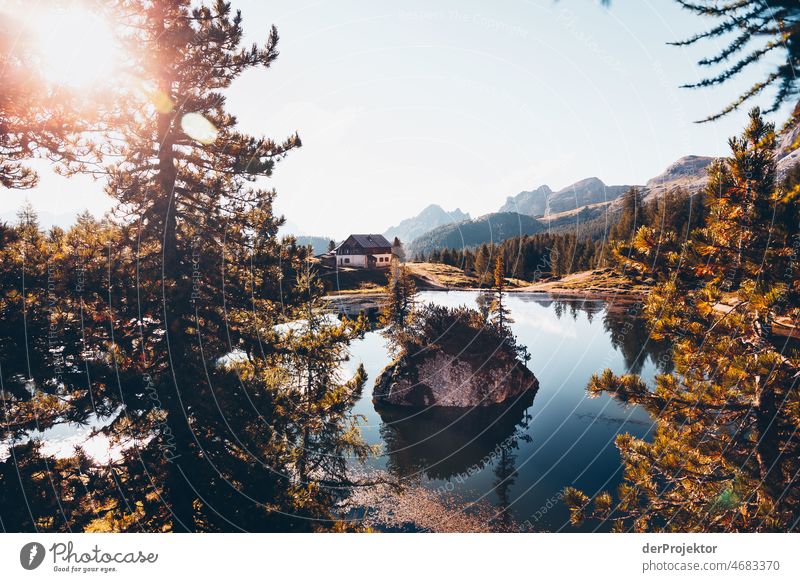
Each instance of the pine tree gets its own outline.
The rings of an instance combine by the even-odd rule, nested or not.
[[[479,287],[484,285],[491,279],[490,271],[491,267],[490,263],[491,259],[491,252],[488,246],[484,242],[476,251],[474,259],[474,273],[479,281]]]
[[[401,263],[406,263],[406,256],[403,244],[398,237],[395,237],[392,244],[392,257]]]
[[[684,86],[690,88],[707,87],[723,84],[740,76],[741,72],[768,59],[773,63],[766,76],[739,95],[734,101],[717,113],[709,116],[704,121],[715,120],[739,108],[742,104],[759,95],[769,88],[775,88],[772,104],[768,112],[776,111],[782,104],[796,98],[798,94],[796,70],[800,67],[800,8],[795,0],[772,0],[768,3],[757,0],[745,0],[721,3],[714,0],[703,0],[696,2],[676,0],[680,6],[696,15],[714,18],[718,22],[708,30],[673,44],[679,46],[690,46],[705,40],[716,41],[723,39],[724,47],[714,56],[701,59],[698,64],[704,67],[723,66],[721,72]]]
[[[782,343],[771,336],[768,322],[779,316],[797,317],[798,284],[792,261],[798,221],[798,188],[785,189],[775,184],[774,129],[755,108],[741,137],[730,140],[732,156],[714,166],[707,190],[708,222],[686,245],[680,264],[669,264],[673,276],[664,278],[647,299],[645,311],[653,338],[672,340],[675,373],[657,375],[655,390],[633,375],[616,376],[609,370],[593,377],[588,387],[591,394],[608,393],[625,402],[640,404],[654,416],[658,427],[651,443],[622,434],[617,440],[626,470],[613,517],[617,529],[688,531],[784,531],[800,518],[800,493],[796,483],[800,454],[796,433],[800,420],[800,398],[797,382],[800,359],[784,353]],[[572,488],[567,497],[575,523],[590,517],[609,519],[612,499],[608,492],[596,497],[593,509],[587,496]],[[643,252],[653,252],[642,239]]]
[[[350,417],[347,413],[360,397],[367,378],[363,365],[359,365],[354,376],[348,379],[342,377],[342,365],[349,360],[349,345],[351,340],[363,337],[366,327],[366,319],[334,321],[326,311],[326,306],[322,299],[323,288],[308,262],[299,278],[298,289],[307,296],[304,304],[297,311],[299,325],[292,326],[278,341],[280,354],[275,364],[287,376],[287,384],[282,390],[294,403],[295,425],[300,428],[294,439],[291,455],[297,468],[294,487],[305,501],[304,512],[314,511],[311,517],[331,519],[334,505],[346,496],[348,486],[354,483],[347,462],[349,458],[365,459],[373,452],[362,440],[359,425],[360,417]],[[291,432],[283,438],[293,439]]]
[[[643,223],[643,214],[642,209],[643,205],[641,192],[637,188],[632,187],[622,196],[622,206],[619,218],[615,224],[611,229],[610,236],[611,240],[628,241],[633,237],[636,231]]]
[[[275,162],[300,143],[296,136],[278,143],[240,133],[221,93],[247,68],[269,65],[277,55],[274,29],[264,47],[241,48],[241,17],[222,2],[208,6],[176,0],[116,3],[130,16],[127,41],[135,47],[132,73],[151,89],[149,103],[141,103],[124,90],[102,121],[114,139],[104,145],[108,158],[107,191],[118,200],[116,222],[99,224],[84,216],[68,232],[41,233],[32,216],[19,227],[0,231],[4,243],[0,251],[0,353],[4,395],[11,424],[2,427],[4,440],[13,439],[15,451],[27,431],[69,421],[86,422],[93,410],[110,423],[103,432],[126,450],[108,466],[89,466],[78,457],[58,464],[60,473],[81,470],[92,485],[59,517],[56,491],[40,490],[42,501],[21,528],[147,531],[303,531],[336,526],[332,507],[349,482],[345,459],[367,455],[351,407],[366,379],[362,369],[349,379],[340,376],[348,342],[364,329],[360,322],[331,323],[320,314],[319,286],[308,281],[306,248],[276,236],[280,221],[272,211],[273,192],[252,188],[252,180],[270,175]],[[304,329],[285,332],[290,320],[308,316],[315,333]],[[5,479],[0,486],[11,503],[22,498]],[[59,300],[54,310],[48,303],[49,276]],[[52,332],[64,348],[54,352],[47,343]],[[13,461],[0,467],[0,479],[13,474]],[[20,345],[30,350],[30,365],[19,355]],[[51,464],[40,454],[30,467]],[[66,161],[74,173],[84,171],[80,164]],[[53,353],[60,354],[60,370],[54,370]]]
[[[393,260],[388,276],[387,293],[387,298],[382,308],[381,323],[386,328],[385,333],[390,338],[395,349],[400,351],[408,339],[410,328],[413,324],[416,300],[416,285],[407,267],[400,264],[397,260]]]
[[[120,138],[112,154],[116,160],[109,169],[107,192],[119,200],[118,210],[141,224],[135,243],[142,277],[148,282],[138,290],[140,308],[154,323],[151,330],[142,325],[129,331],[143,337],[141,372],[153,382],[166,415],[161,438],[174,443],[183,456],[168,465],[164,495],[178,529],[195,530],[197,517],[190,482],[209,478],[199,449],[212,444],[197,445],[197,417],[214,387],[203,374],[205,360],[223,357],[240,342],[250,343],[248,328],[264,323],[253,320],[267,314],[269,300],[280,300],[275,273],[280,249],[275,236],[280,222],[271,212],[273,193],[250,187],[251,180],[271,174],[275,162],[300,143],[295,136],[280,143],[239,133],[235,117],[226,111],[223,91],[248,68],[269,67],[277,56],[277,32],[273,29],[263,47],[242,48],[242,17],[223,2],[196,6],[187,0],[124,3],[136,21],[125,40],[142,59],[134,63],[132,73],[151,89],[149,104],[121,102],[118,115],[108,121]]]
[[[501,333],[510,335],[511,333],[508,325],[514,321],[509,317],[509,312],[505,304],[505,266],[501,255],[496,258],[493,274],[493,300],[491,308],[491,318]]]

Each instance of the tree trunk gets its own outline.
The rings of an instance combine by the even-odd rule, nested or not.
[[[775,502],[778,502],[784,492],[785,486],[782,476],[780,440],[779,435],[780,421],[777,403],[777,396],[772,386],[766,386],[761,389],[755,409],[756,413],[756,425],[758,433],[758,440],[756,448],[756,455],[759,467],[759,476],[766,490]]]

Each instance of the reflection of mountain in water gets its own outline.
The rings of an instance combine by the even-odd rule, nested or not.
[[[424,475],[431,479],[446,480],[460,474],[471,474],[494,462],[515,449],[520,438],[524,438],[518,428],[526,425],[529,420],[526,411],[532,404],[536,392],[528,391],[513,402],[487,407],[478,407],[470,409],[444,408],[440,407],[414,411],[398,407],[378,408],[382,420],[381,435],[386,444],[388,459],[387,466],[390,472],[398,477],[417,481]]]

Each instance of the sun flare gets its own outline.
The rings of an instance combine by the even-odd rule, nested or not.
[[[120,49],[109,23],[99,15],[79,6],[72,6],[68,9],[55,8],[28,15],[28,22],[35,38],[35,46],[40,58],[42,75],[54,84],[80,88],[95,84],[105,84],[111,80],[118,66],[120,57]]]

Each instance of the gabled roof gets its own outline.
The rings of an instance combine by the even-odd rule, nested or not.
[[[382,249],[391,248],[391,244],[382,234],[351,234],[345,241],[335,248],[337,249],[352,239],[357,244],[366,250],[375,249]]]

